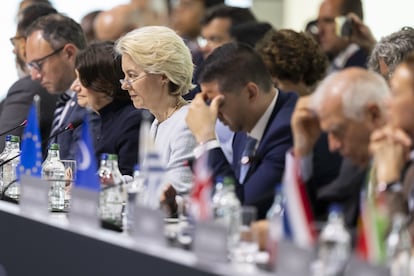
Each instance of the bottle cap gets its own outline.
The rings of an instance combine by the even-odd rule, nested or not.
[[[59,150],[59,144],[55,143],[51,143],[53,144],[50,144],[49,149],[52,150]]]
[[[233,186],[234,184],[234,179],[230,176],[225,176],[223,179],[223,185],[226,186]]]
[[[108,153],[102,153],[100,159],[103,160],[107,160],[108,158]]]
[[[276,185],[275,188],[275,194],[281,194],[282,192],[282,183],[281,185],[280,183]]]
[[[341,204],[337,203],[332,203],[329,208],[329,212],[334,212],[338,213],[342,212],[343,209]]]
[[[117,161],[118,159],[118,158],[117,154],[108,154],[108,160],[113,160]]]
[[[6,141],[11,141],[11,139],[12,135],[6,135],[5,140]]]
[[[139,164],[135,164],[133,168],[134,171],[140,171],[140,165]]]
[[[20,137],[18,136],[11,135],[10,141],[13,142],[20,142]]]

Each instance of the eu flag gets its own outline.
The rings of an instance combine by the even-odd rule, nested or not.
[[[40,178],[41,176],[42,155],[41,146],[41,139],[38,122],[36,109],[35,104],[32,104],[28,115],[27,122],[22,138],[21,151],[21,162],[19,171],[20,175],[28,175]]]
[[[97,172],[97,168],[93,146],[89,128],[88,120],[88,116],[85,116],[81,131],[81,137],[77,143],[78,146],[76,159],[77,163],[76,183],[75,184],[77,187],[96,191],[100,191],[100,186],[98,177]]]

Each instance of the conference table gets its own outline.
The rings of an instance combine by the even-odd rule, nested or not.
[[[6,272],[6,276],[33,275],[57,275],[61,276],[86,275],[178,275],[182,276],[191,275],[209,276],[214,275],[272,275],[266,271],[258,270],[252,273],[226,262],[210,263],[198,259],[194,253],[180,248],[165,246],[138,239],[126,234],[104,229],[78,228],[71,226],[65,214],[52,213],[48,216],[36,218],[23,214],[18,205],[7,202],[0,201],[0,276],[2,276],[2,267]]]

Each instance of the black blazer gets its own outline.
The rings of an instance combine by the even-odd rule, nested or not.
[[[327,136],[324,132],[317,141],[313,150],[312,163],[312,174],[306,183],[306,189],[311,205],[315,221],[326,221],[330,203],[333,203],[328,200],[320,200],[319,196],[319,192],[336,179],[339,173],[342,161],[342,156],[336,152],[330,152],[328,144]]]
[[[99,165],[100,155],[103,153],[113,153],[118,155],[118,165],[122,174],[132,175],[134,165],[138,163],[139,137],[139,131],[141,123],[141,110],[135,108],[131,101],[113,101],[99,111],[100,117],[100,122],[99,133],[94,133],[95,139],[95,153]]]
[[[28,75],[16,81],[9,89],[6,98],[1,102],[0,121],[0,132],[3,132],[16,126],[26,119],[31,105],[33,103],[33,99],[36,94],[40,96],[39,111],[39,124],[42,141],[46,141],[49,135],[57,98],[59,96],[50,94],[42,87],[38,81],[33,81]],[[20,128],[11,132],[10,134],[21,136],[23,132],[24,128]],[[4,150],[5,136],[0,137],[0,151]],[[47,143],[43,143],[43,153],[45,153],[47,148]]]
[[[344,158],[337,178],[335,179],[327,185],[318,190],[318,200],[330,203],[334,202],[339,203],[343,206],[343,210],[346,224],[351,229],[355,228],[357,224],[357,220],[360,212],[360,204],[361,192],[364,186],[367,175],[367,168],[361,168],[353,164],[348,158]]]

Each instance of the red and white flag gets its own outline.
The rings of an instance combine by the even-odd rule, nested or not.
[[[309,200],[307,195],[306,188],[301,176],[299,160],[292,155],[289,151],[286,155],[286,162],[283,185],[286,203],[284,217],[284,223],[289,225],[284,225],[285,235],[287,238],[291,238],[296,245],[302,248],[312,248],[316,241],[317,235],[313,223],[313,217]]]
[[[190,195],[191,215],[198,221],[202,221],[209,220],[213,218],[212,202],[212,186],[213,182],[212,175],[211,171],[208,165],[208,152],[205,152],[201,157],[196,160],[194,171],[193,188]]]

